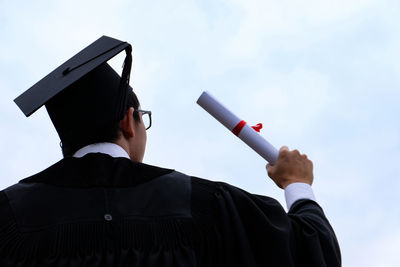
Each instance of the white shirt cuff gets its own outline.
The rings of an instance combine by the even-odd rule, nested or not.
[[[292,183],[285,188],[285,197],[288,210],[290,210],[291,206],[298,200],[303,199],[307,199],[311,200],[316,201],[313,191],[310,185],[305,183]]]

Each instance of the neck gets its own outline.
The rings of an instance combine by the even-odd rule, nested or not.
[[[124,149],[128,154],[131,160],[133,160],[133,154],[131,150],[130,151],[129,142],[124,138],[119,138],[119,139],[113,142],[114,143],[118,145]]]

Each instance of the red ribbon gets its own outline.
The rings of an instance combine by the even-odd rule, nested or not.
[[[236,135],[237,136],[238,136],[243,127],[246,125],[246,122],[243,120],[241,121],[236,125],[232,131],[232,133]]]
[[[237,136],[239,135],[242,129],[246,124],[247,123],[243,120],[241,121],[233,128],[232,133],[236,135]],[[255,131],[260,132],[260,129],[261,130],[263,126],[262,123],[258,123],[257,125],[251,127],[255,130]]]
[[[257,125],[251,127],[255,130],[255,131],[260,132],[260,131],[263,127],[262,123],[258,123]]]

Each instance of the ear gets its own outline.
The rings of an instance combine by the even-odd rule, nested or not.
[[[129,138],[134,137],[135,133],[134,128],[134,120],[133,116],[134,108],[132,107],[130,107],[126,112],[123,118],[120,122],[120,127],[125,138]]]

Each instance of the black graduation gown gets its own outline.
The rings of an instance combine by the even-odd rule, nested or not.
[[[187,176],[178,172],[135,162],[122,158],[113,158],[105,154],[93,153],[81,158],[65,158],[47,169],[0,192],[0,266],[212,266],[341,266],[340,250],[334,232],[319,205],[311,200],[298,200],[287,214],[276,200],[264,196],[254,195],[227,184]]]

